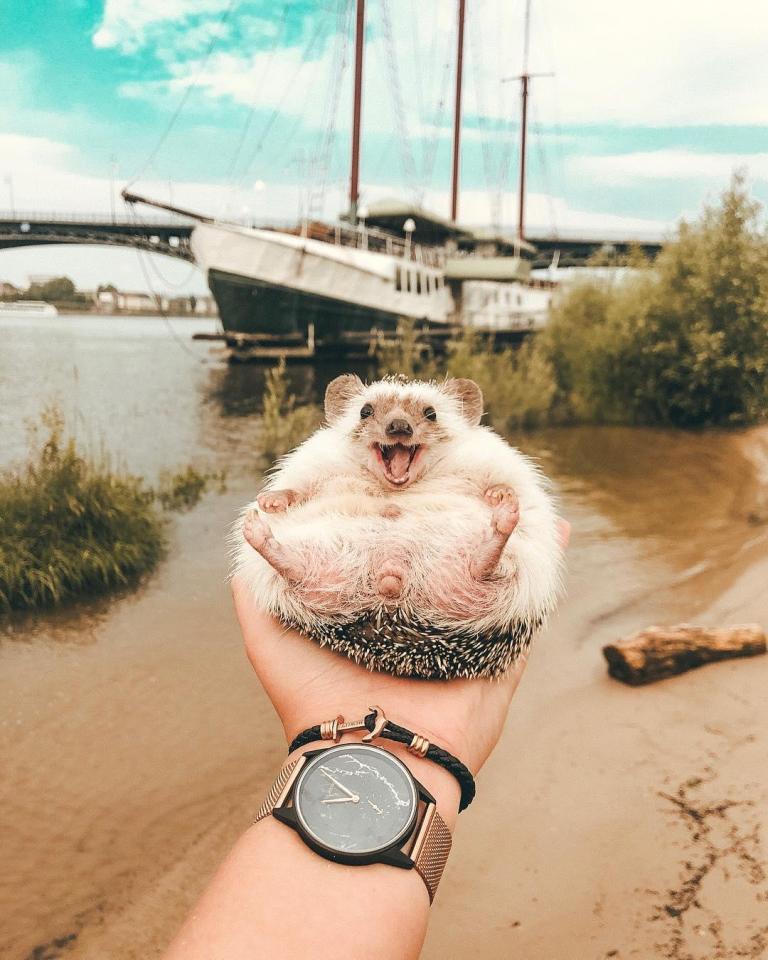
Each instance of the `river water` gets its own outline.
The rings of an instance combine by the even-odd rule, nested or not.
[[[229,469],[228,492],[208,495],[196,509],[174,520],[172,551],[157,573],[134,595],[0,625],[0,727],[2,870],[0,877],[0,955],[17,960],[47,960],[55,956],[128,958],[156,956],[233,838],[242,830],[283,755],[280,734],[269,705],[245,666],[226,588],[226,530],[237,510],[258,488],[259,405],[265,370],[253,365],[230,365],[217,342],[191,340],[191,333],[215,330],[212,321],[85,317],[0,322],[0,465],[24,458],[29,426],[47,404],[56,404],[82,443],[106,450],[131,469],[152,478],[162,470],[192,462]],[[602,865],[580,902],[571,876],[588,854],[566,849],[553,833],[553,816],[567,819],[595,757],[587,736],[569,746],[568,779],[536,761],[535,749],[520,757],[520,736],[535,744],[561,721],[561,738],[545,741],[550,752],[572,735],[574,702],[583,727],[606,732],[608,714],[636,745],[613,744],[614,751],[637,749],[644,775],[603,758],[588,777],[589,789],[635,789],[648,799],[648,843],[658,825],[654,785],[676,775],[677,767],[646,746],[664,710],[677,711],[679,734],[704,765],[707,751],[681,700],[640,700],[604,678],[600,644],[658,620],[768,618],[762,569],[768,555],[768,430],[685,434],[645,429],[577,427],[512,438],[549,473],[574,532],[569,558],[568,593],[559,616],[537,648],[514,717],[516,739],[507,736],[480,783],[487,806],[467,814],[426,948],[426,957],[508,956],[513,944],[529,960],[553,956],[603,956],[618,935],[645,957],[666,933],[643,914],[608,923],[604,904],[638,885],[616,858],[615,836],[606,848],[582,830],[590,857]],[[527,882],[556,848],[559,858],[549,896],[569,904],[569,920],[560,933]],[[727,685],[746,696],[742,664],[717,667],[723,687],[710,687],[708,712],[728,718]],[[514,761],[525,823],[500,835],[492,820],[509,801],[507,766]],[[291,388],[302,399],[317,398],[333,369],[290,368]],[[703,682],[690,676],[673,688],[698,698]],[[605,806],[603,826],[615,827],[616,810]],[[676,853],[663,866],[672,877],[679,866]],[[505,842],[515,845],[501,858],[495,853]]]

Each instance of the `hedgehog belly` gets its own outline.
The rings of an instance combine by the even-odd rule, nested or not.
[[[425,679],[494,678],[503,675],[530,646],[532,638],[541,626],[543,621],[519,621],[507,632],[449,631],[411,614],[407,616],[398,608],[390,611],[381,608],[352,620],[314,623],[312,627],[282,618],[287,626],[299,630],[314,641],[343,655],[373,671],[380,671],[404,677]]]

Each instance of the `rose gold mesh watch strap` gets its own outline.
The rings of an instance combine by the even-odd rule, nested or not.
[[[452,836],[447,826],[434,805],[430,803],[426,808],[423,820],[410,855],[418,872],[426,885],[431,903],[434,899],[452,844]]]
[[[426,885],[431,904],[439,884],[452,844],[452,835],[433,803],[429,803],[426,808],[410,854],[414,867]],[[254,824],[271,815],[274,808],[286,795],[290,786],[306,759],[302,756],[290,761],[283,766],[269,790],[260,807],[254,820]]]
[[[287,762],[280,771],[278,775],[261,805],[255,818],[254,823],[258,822],[271,814],[291,778],[291,776],[299,761],[304,761],[304,757],[299,757]]]

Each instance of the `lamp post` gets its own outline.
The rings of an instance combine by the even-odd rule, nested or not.
[[[10,211],[12,216],[15,216],[15,204],[13,180],[12,174],[8,174],[3,177],[8,188],[10,205]]]
[[[407,259],[411,259],[411,251],[412,235],[416,228],[415,221],[409,217],[403,225],[403,230],[406,236],[405,254]]]
[[[115,185],[118,172],[118,165],[116,155],[110,155],[110,204],[111,218],[113,225],[116,221]]]
[[[360,222],[361,232],[361,245],[362,249],[367,250],[368,248],[368,237],[366,227],[366,220],[369,215],[369,209],[365,206],[360,206],[357,210],[357,217]]]

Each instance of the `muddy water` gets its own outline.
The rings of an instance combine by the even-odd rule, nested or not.
[[[428,958],[492,957],[725,956],[710,929],[728,927],[760,957],[758,894],[768,896],[755,872],[738,881],[740,849],[763,865],[759,816],[768,799],[764,746],[766,665],[759,661],[718,666],[639,693],[605,680],[599,650],[602,642],[652,622],[702,618],[719,621],[768,618],[768,430],[690,435],[648,430],[576,428],[520,438],[520,445],[542,461],[574,526],[567,600],[536,650],[504,740],[481,779],[479,802],[465,815],[425,949]],[[25,453],[25,423],[47,400],[56,400],[85,442],[105,445],[132,468],[150,475],[189,460],[230,467],[230,487],[174,522],[173,549],[158,573],[137,594],[48,616],[5,624],[0,639],[0,815],[0,956],[16,959],[156,957],[231,841],[243,829],[283,755],[278,726],[243,658],[225,584],[225,532],[233,514],[259,483],[254,461],[263,370],[226,366],[217,346],[188,340],[205,322],[63,318],[22,325],[8,320],[0,330],[0,458],[6,462]],[[704,888],[684,918],[657,907],[698,852],[658,798],[692,775],[744,800],[733,864],[725,847],[710,910]],[[293,371],[294,390],[308,398],[333,371]]]

